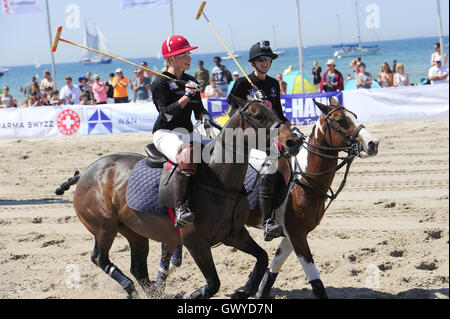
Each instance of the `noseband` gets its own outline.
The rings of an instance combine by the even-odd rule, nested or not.
[[[327,126],[327,128],[329,139],[329,143],[330,147],[332,145],[332,141],[330,127],[335,131],[335,132],[341,139],[343,141],[348,145],[352,145],[356,142],[356,138],[358,135],[361,129],[365,128],[365,126],[361,124],[355,129],[352,135],[347,134],[347,133],[342,131],[340,127],[336,126],[329,118],[329,116],[338,110],[345,110],[349,112],[355,116],[356,119],[358,117],[352,112],[348,110],[341,106],[339,106],[332,110],[327,114],[325,115],[324,119]]]

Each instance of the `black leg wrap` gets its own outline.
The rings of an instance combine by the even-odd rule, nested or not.
[[[316,279],[309,282],[311,284],[313,291],[314,294],[317,299],[328,299],[325,288],[321,280],[320,279]]]
[[[176,246],[171,259],[171,264],[173,264],[175,266],[180,267],[182,262],[182,245],[177,245],[179,246]]]
[[[124,290],[130,295],[134,292],[134,285],[132,281],[121,272],[119,268],[117,268],[113,263],[109,264],[105,267],[104,271],[119,283]]]
[[[277,277],[278,273],[274,273],[270,272],[270,268],[269,270],[268,268],[263,278],[261,283],[260,288],[256,296],[262,299],[266,298],[270,298],[270,291]]]

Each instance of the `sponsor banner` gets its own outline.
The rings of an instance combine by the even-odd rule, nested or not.
[[[37,13],[41,12],[40,0],[2,0],[2,6],[3,12],[10,14],[20,14]]]
[[[0,137],[5,138],[38,137],[67,136],[137,132],[151,131],[158,115],[153,103],[130,103],[126,104],[109,104],[94,106],[52,106],[42,107],[13,109],[9,108],[0,110]]]
[[[449,113],[449,84],[428,85],[386,88],[372,89],[363,89],[347,91],[343,91],[343,98],[345,107],[357,114],[359,122],[382,122],[412,120],[431,119],[448,117]]]
[[[328,105],[330,96],[334,96],[342,105],[342,92],[327,92],[325,93],[293,94],[287,95],[281,95],[281,101],[283,112],[288,120],[295,125],[306,125],[314,123],[322,112],[315,106],[313,99],[321,103]],[[222,116],[228,112],[230,106],[226,101],[226,99],[208,99],[207,102],[208,111],[212,116],[214,118]]]

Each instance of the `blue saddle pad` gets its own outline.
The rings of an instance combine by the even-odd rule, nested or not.
[[[126,199],[128,206],[137,211],[144,213],[149,213],[161,216],[168,216],[167,210],[158,199],[158,191],[161,173],[162,168],[153,168],[147,165],[147,158],[144,158],[136,163],[131,173],[126,192]]]
[[[126,199],[128,206],[137,211],[144,213],[149,213],[161,216],[168,216],[167,209],[160,201],[158,197],[158,191],[161,173],[162,168],[152,168],[146,163],[147,159],[145,158],[136,163],[131,173],[126,192]],[[253,210],[259,208],[259,182],[254,186],[258,173],[254,168],[249,165],[246,175],[244,186],[247,192],[251,192],[248,197],[249,207]],[[253,192],[251,187],[255,187]]]
[[[244,183],[244,186],[247,192],[251,192],[248,196],[248,200],[250,209],[254,210],[259,208],[259,189],[260,181],[254,185],[258,174],[257,170],[256,170],[250,165],[249,164],[247,171]],[[254,187],[253,191],[252,191],[252,187]]]

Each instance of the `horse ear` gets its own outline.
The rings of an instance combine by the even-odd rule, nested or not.
[[[232,99],[239,107],[243,107],[247,102],[247,100],[241,98],[230,94],[231,95],[229,95]]]
[[[316,101],[317,100],[313,100],[316,105],[324,114],[328,114],[329,112],[329,107],[326,105]]]
[[[339,107],[340,105],[338,101],[338,100],[331,96],[330,95],[329,101],[330,105],[337,106],[335,107]]]

